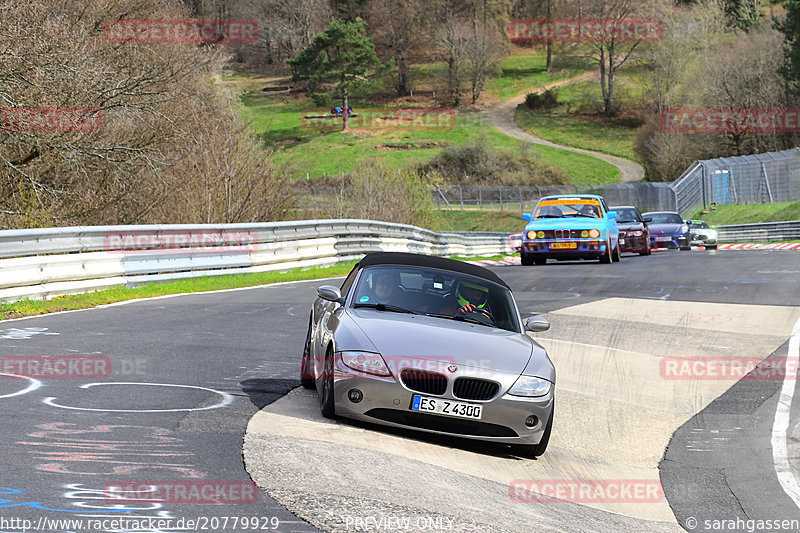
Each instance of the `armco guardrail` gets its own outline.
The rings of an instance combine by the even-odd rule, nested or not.
[[[403,251],[445,256],[459,255],[466,256],[489,255],[514,251],[505,233],[483,233],[474,235],[434,232],[413,226],[363,220],[316,220],[308,221],[249,224],[197,225],[102,226],[0,231],[0,301],[10,301],[26,298],[44,298],[117,286],[182,278],[255,272],[332,264],[358,258],[369,252],[382,251]]]
[[[784,222],[764,223],[757,223],[737,225],[726,225],[716,226],[719,242],[728,243],[759,242],[770,242],[800,240],[800,221],[788,221]]]

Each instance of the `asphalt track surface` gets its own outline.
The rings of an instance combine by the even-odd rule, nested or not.
[[[396,518],[425,516],[430,529],[520,531],[738,531],[748,530],[747,520],[800,519],[800,511],[779,483],[772,442],[776,409],[786,386],[782,380],[664,380],[657,372],[661,357],[712,356],[786,357],[792,328],[800,317],[800,256],[797,252],[725,251],[684,253],[675,251],[644,257],[624,255],[621,263],[608,265],[587,262],[555,263],[540,267],[498,267],[494,270],[511,285],[523,315],[539,311],[553,322],[551,330],[535,337],[548,348],[559,372],[557,410],[550,450],[537,461],[523,461],[501,450],[343,422],[326,422],[314,411],[316,398],[297,390],[299,357],[317,281],[213,293],[184,295],[0,323],[0,355],[5,366],[12,356],[84,356],[110,362],[111,374],[34,381],[3,374],[0,385],[3,418],[0,532],[15,532],[40,525],[40,531],[176,531],[181,518],[199,520],[193,529],[209,531],[277,530],[282,531],[355,530],[353,515]],[[509,500],[507,479],[653,479],[661,481],[666,498],[659,502],[604,502],[517,503]],[[116,504],[103,489],[128,482],[195,480],[247,483],[251,475],[261,488],[256,503],[217,504],[168,501]],[[788,410],[788,476],[798,479],[799,401],[797,392]],[[76,523],[57,525],[43,520],[122,518],[173,519],[166,528],[144,522],[98,528]],[[257,428],[243,454],[244,430],[261,416],[281,424]],[[232,526],[244,516],[258,524],[256,528]]]

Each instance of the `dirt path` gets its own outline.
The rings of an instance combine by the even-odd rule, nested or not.
[[[532,91],[527,91],[491,109],[490,114],[492,125],[498,130],[507,135],[523,141],[584,154],[603,160],[619,168],[621,172],[621,183],[627,183],[641,181],[644,177],[644,170],[642,166],[632,161],[619,157],[602,153],[557,144],[533,136],[518,126],[514,121],[515,110],[519,104],[523,102],[527,93]],[[590,80],[598,76],[598,72],[588,72],[577,76],[554,82],[541,87],[536,91],[541,92],[545,90],[579,82]]]

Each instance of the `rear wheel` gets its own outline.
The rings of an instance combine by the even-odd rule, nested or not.
[[[521,252],[520,256],[521,260],[521,264],[525,266],[529,266],[534,264],[533,258],[532,254],[526,254],[528,253]]]
[[[307,389],[314,389],[315,387],[314,377],[311,368],[312,363],[311,360],[311,323],[310,321],[301,361],[301,385]]]
[[[333,349],[329,347],[326,353],[322,380],[322,388],[319,395],[320,403],[320,408],[322,416],[330,419],[335,418],[334,391],[334,379],[333,375],[334,361]]]
[[[544,256],[534,256],[533,259],[534,264],[539,266],[544,265],[546,264],[547,258]]]
[[[612,262],[612,253],[610,240],[607,240],[605,252],[602,253],[599,258],[599,262],[604,264],[608,264]]]

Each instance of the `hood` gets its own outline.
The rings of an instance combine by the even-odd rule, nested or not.
[[[602,229],[605,224],[605,219],[600,218],[574,217],[576,218],[544,219],[539,219],[532,221],[526,225],[525,231],[535,230],[537,231],[541,230],[543,231],[559,229]]]
[[[617,226],[620,231],[638,231],[636,230],[643,231],[645,226],[639,222],[633,222],[619,223],[618,221]]]
[[[408,366],[409,361],[424,361],[432,363],[453,364],[463,367],[483,368],[520,375],[530,360],[534,344],[527,335],[490,327],[447,319],[379,311],[372,309],[348,309],[347,312],[390,366],[394,368]]]
[[[664,234],[669,235],[677,234],[681,233],[681,228],[682,224],[674,224],[671,223],[667,224],[650,224],[649,227],[651,234],[660,235]]]

